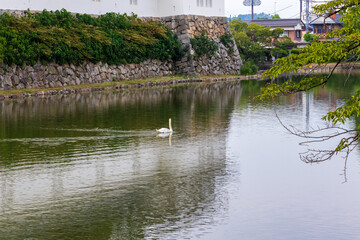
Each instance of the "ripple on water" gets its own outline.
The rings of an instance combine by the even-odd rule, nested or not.
[[[356,239],[360,235],[358,225],[360,213],[358,187],[360,178],[358,161],[348,160],[349,183],[342,184],[343,161],[331,161],[318,165],[306,165],[298,159],[300,148],[298,140],[286,133],[274,115],[274,107],[285,124],[293,124],[303,129],[307,125],[306,96],[301,94],[290,98],[282,98],[275,104],[264,103],[260,104],[249,103],[249,96],[258,90],[259,82],[251,82],[256,87],[226,84],[214,87],[192,86],[151,94],[151,90],[126,95],[117,93],[78,96],[78,101],[48,102],[40,108],[34,108],[13,102],[6,116],[1,115],[0,134],[0,238],[14,239],[153,239]],[[334,97],[322,92],[309,98],[310,116],[309,123],[318,125],[320,117],[332,107]],[[157,137],[154,129],[161,123],[166,123],[169,117],[173,118],[175,132],[171,136]]]

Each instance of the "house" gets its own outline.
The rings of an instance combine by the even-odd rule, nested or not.
[[[305,25],[301,19],[255,19],[257,20],[253,20],[243,21],[249,24],[251,23],[255,23],[262,26],[266,27],[270,27],[271,31],[272,30],[278,27],[284,29],[284,34],[283,32],[282,36],[287,36],[295,43],[301,43],[302,38],[303,36],[303,32]]]
[[[191,15],[214,16],[225,16],[225,0],[74,0],[55,0],[57,1],[51,0],[2,0],[0,7],[2,9],[21,10],[25,10],[29,9],[34,10],[41,10],[45,9],[50,10],[57,10],[63,8],[71,12],[80,13],[96,14],[100,15],[109,12],[125,13],[129,14],[134,13],[141,17],[160,17],[180,15]]]
[[[326,35],[334,30],[342,28],[342,22],[339,21],[337,15],[335,15],[335,14],[331,16],[326,18],[322,16],[317,18],[311,22],[310,23],[313,27],[313,34],[319,36],[321,41],[325,40]]]

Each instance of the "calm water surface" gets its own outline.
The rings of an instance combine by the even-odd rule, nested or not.
[[[324,125],[320,119],[326,112],[338,106],[360,86],[360,77],[351,77],[344,88],[344,77],[338,76],[325,88],[317,89],[307,95],[303,93],[283,98],[271,104],[256,104],[250,100],[264,83],[255,81],[206,85],[191,85],[167,89],[159,89],[109,93],[96,93],[0,102],[0,239],[244,239],[248,240],[281,239],[360,239],[360,154],[357,148],[350,157],[344,177],[344,160],[338,155],[331,161],[311,165],[300,161],[299,153],[306,151],[307,146],[299,146],[300,139],[287,133],[275,117],[275,110],[283,122],[303,130]],[[172,118],[174,133],[170,136],[156,136],[155,128],[167,127],[168,117]],[[360,121],[354,119],[345,126],[352,129],[359,125]],[[330,147],[333,142],[321,146]]]

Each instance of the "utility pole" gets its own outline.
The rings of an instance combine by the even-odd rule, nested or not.
[[[306,33],[309,32],[309,0],[306,0]]]
[[[261,0],[244,0],[243,4],[246,6],[251,6],[252,18],[253,21],[254,19],[254,6],[258,6],[261,5]]]
[[[300,0],[300,20],[302,20],[302,0]]]
[[[276,15],[276,6],[277,2],[275,0],[274,5],[274,15]]]
[[[251,8],[252,16],[252,20],[254,20],[254,0],[251,0]]]

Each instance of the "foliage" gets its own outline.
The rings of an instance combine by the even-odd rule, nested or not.
[[[195,59],[196,59],[205,55],[212,56],[214,56],[217,50],[218,50],[218,46],[217,43],[209,38],[204,31],[203,31],[199,37],[199,35],[195,35],[190,41],[191,41],[191,44],[195,52],[195,56],[194,54]]]
[[[237,19],[230,22],[230,27],[236,42],[239,51],[242,58],[244,62],[251,62],[258,65],[270,60],[270,56],[288,56],[288,49],[295,46],[288,37],[279,37],[285,31],[281,28],[277,28],[273,30],[270,30],[270,27],[264,27],[255,23],[248,25],[240,20],[241,19]]]
[[[301,51],[302,50],[298,48],[295,48],[291,49],[290,53],[293,54],[299,54]]]
[[[274,14],[272,17],[272,19],[280,19],[280,15],[278,14]]]
[[[229,50],[227,50],[230,55],[234,53],[234,43],[232,35],[228,34],[223,34],[225,35],[220,36],[220,39],[221,43]]]
[[[359,56],[360,50],[360,6],[357,0],[334,0],[324,4],[318,5],[314,7],[317,14],[329,16],[335,13],[344,16],[340,19],[344,24],[344,28],[333,31],[327,35],[327,39],[336,39],[338,40],[319,42],[313,42],[309,45],[301,50],[299,54],[295,54],[276,60],[276,65],[264,73],[264,77],[268,77],[273,79],[284,73],[295,72],[304,67],[309,66],[318,66],[326,64],[332,61],[336,62],[335,67],[342,63],[360,59],[353,56]],[[304,91],[327,84],[329,77],[333,74],[334,69],[327,76],[315,77],[310,75],[305,77],[300,83],[286,82],[280,85],[270,84],[264,90],[263,94],[258,97],[258,99],[267,99],[286,94],[290,94],[295,92]],[[360,116],[360,90],[357,90],[351,98],[346,101],[344,105],[331,112],[328,113],[322,118],[334,125],[338,123],[344,123],[351,118]],[[310,155],[310,160],[316,162],[330,159],[335,154],[341,151],[345,151],[347,156],[354,148],[358,143],[360,131],[358,128],[353,136],[349,138],[345,137],[341,139],[338,145],[334,150],[327,152],[326,156],[319,154],[325,152],[319,151],[315,155]],[[349,130],[344,133],[348,134],[353,132]],[[331,139],[330,136],[324,139]],[[335,136],[340,136],[340,133]]]
[[[256,74],[258,72],[258,68],[254,63],[250,62],[245,62],[241,67],[241,74],[246,75]]]
[[[286,36],[279,39],[274,40],[273,44],[274,46],[271,50],[271,54],[272,56],[276,56],[276,58],[281,58],[289,55],[289,50],[290,50],[296,47],[296,45],[294,42],[293,43],[289,37]]]
[[[309,78],[299,81],[287,81],[282,84],[276,84],[270,83],[266,85],[267,86],[261,89],[262,93],[262,94],[255,97],[256,100],[260,100],[262,101],[271,99],[278,96],[288,95],[294,93],[302,91],[306,91],[312,88],[316,85],[316,86],[320,86],[325,84],[324,78],[321,76],[311,76],[313,77]]]
[[[353,96],[349,99],[341,106],[334,111],[333,112],[329,112],[326,116],[323,117],[323,119],[333,123],[336,124],[336,123],[340,123],[345,124],[346,120],[353,116],[360,117],[360,89],[358,90],[357,90]]]
[[[178,59],[184,55],[180,43],[170,30],[155,22],[143,22],[135,16],[130,16],[113,13],[109,13],[96,18],[86,14],[82,15],[78,14],[75,16],[63,9],[55,12],[45,10],[40,13],[32,14],[28,12],[25,17],[19,18],[6,14],[0,15],[0,61],[10,64],[15,64],[19,65],[28,64],[34,64],[38,61],[47,62],[56,62],[60,64],[69,63],[80,63],[84,61],[88,61],[97,62],[101,61],[111,64],[136,63],[143,61],[150,58],[163,60],[170,59]]]
[[[220,35],[220,40],[224,46],[228,46],[232,44],[233,43],[232,36],[229,34],[225,34],[221,36]]]
[[[311,43],[315,41],[318,41],[319,40],[319,36],[317,35],[312,34],[308,32],[304,34],[304,40]]]

